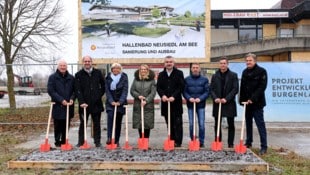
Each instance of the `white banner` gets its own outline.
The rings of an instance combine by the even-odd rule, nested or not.
[[[205,0],[168,0],[129,0],[114,0],[107,4],[93,4],[86,2],[81,2],[82,16],[82,55],[89,55],[95,58],[109,59],[118,58],[162,58],[168,55],[178,58],[206,58],[204,19],[205,17]]]
[[[310,116],[309,118],[310,110],[309,106],[310,104],[310,80],[309,71],[310,63],[306,62],[292,63],[265,63],[259,63],[257,64],[263,67],[267,70],[268,77],[268,81],[267,88],[265,92],[266,100],[268,105],[264,108],[265,114],[265,121],[279,121],[306,122],[310,122]],[[245,67],[245,63],[230,63],[230,69],[238,73],[239,81],[241,78],[242,72]],[[242,116],[241,115],[242,108],[239,106],[238,112],[238,116]]]

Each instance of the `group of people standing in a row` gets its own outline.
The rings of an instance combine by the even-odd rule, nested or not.
[[[175,67],[175,61],[173,57],[169,56],[165,57],[164,62],[164,70],[158,74],[157,83],[155,80],[155,73],[151,70],[147,64],[142,64],[134,74],[134,79],[129,91],[128,78],[126,73],[122,71],[122,66],[118,63],[111,64],[111,72],[104,78],[101,72],[92,66],[92,59],[89,55],[82,58],[83,63],[83,67],[74,77],[68,73],[66,60],[59,60],[57,70],[49,77],[48,84],[48,92],[55,104],[53,110],[55,145],[58,146],[65,143],[66,109],[69,104],[70,108],[70,117],[73,118],[73,104],[75,99],[78,98],[80,119],[79,136],[77,147],[83,145],[84,141],[84,116],[83,111],[86,107],[87,117],[91,115],[93,122],[93,132],[94,142],[97,148],[101,146],[101,129],[100,122],[103,109],[102,95],[106,94],[107,130],[107,139],[106,144],[111,144],[114,110],[117,109],[116,114],[115,143],[119,145],[121,130],[122,120],[127,102],[128,90],[134,98],[132,123],[132,127],[138,130],[139,137],[149,138],[151,129],[154,129],[154,99],[157,92],[161,99],[161,115],[163,115],[168,126],[168,116],[170,117],[171,139],[175,141],[175,147],[181,147],[183,138],[183,119],[182,94],[186,101],[188,110],[190,138],[193,139],[193,124],[194,111],[197,115],[199,130],[199,135],[200,147],[204,147],[205,135],[205,109],[207,97],[211,96],[213,101],[213,114],[215,121],[215,139],[217,126],[219,105],[221,102],[221,117],[227,118],[228,126],[228,147],[234,147],[234,142],[235,132],[234,119],[237,115],[236,102],[235,98],[239,91],[239,84],[237,74],[228,68],[228,60],[225,56],[219,60],[219,68],[213,76],[210,84],[207,78],[201,75],[200,63],[192,63],[190,68],[191,72],[189,76],[184,78],[183,72]],[[253,140],[252,121],[254,117],[260,135],[261,147],[260,154],[266,153],[267,149],[267,136],[264,119],[263,109],[266,104],[264,92],[267,85],[267,74],[265,69],[257,65],[257,59],[255,55],[250,53],[245,58],[247,67],[242,74],[240,89],[240,104],[245,101],[247,105],[246,118],[246,130],[247,135],[245,145],[251,148]],[[144,132],[142,135],[141,114],[141,109],[142,105],[144,110]],[[220,141],[223,134],[220,132]]]

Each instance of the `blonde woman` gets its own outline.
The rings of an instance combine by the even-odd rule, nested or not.
[[[106,100],[107,124],[108,130],[107,135],[107,139],[106,144],[111,144],[112,130],[113,123],[114,107],[117,106],[116,119],[115,138],[115,142],[119,147],[119,142],[121,130],[122,119],[124,114],[125,114],[125,110],[124,105],[128,104],[127,103],[128,87],[128,77],[126,73],[122,72],[122,68],[121,64],[117,63],[113,63],[111,66],[111,72],[107,74],[106,81]]]
[[[149,66],[143,63],[135,73],[134,76],[134,80],[131,86],[130,94],[134,97],[133,114],[133,127],[134,129],[138,129],[140,139],[142,137],[141,112],[141,105],[145,106],[144,107],[144,136],[145,138],[149,138],[150,134],[150,130],[154,128],[154,98],[156,94],[156,92],[155,73],[151,70],[150,70]],[[142,104],[141,102],[142,99]]]

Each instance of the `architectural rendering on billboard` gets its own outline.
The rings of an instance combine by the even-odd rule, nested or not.
[[[210,13],[209,0],[147,0],[142,1],[138,0],[105,0],[99,1],[93,0],[82,0],[80,5],[81,13],[81,36],[80,36],[82,51],[81,55],[89,55],[103,63],[109,63],[111,60],[126,63],[133,63],[148,62],[153,63],[162,62],[161,58],[170,55],[180,60],[177,62],[191,62],[195,61],[202,62],[206,62],[210,57]]]

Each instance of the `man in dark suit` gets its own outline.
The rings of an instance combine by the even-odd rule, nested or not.
[[[184,87],[184,76],[182,71],[177,69],[174,65],[176,60],[171,56],[166,56],[164,62],[164,70],[158,74],[157,88],[157,92],[161,98],[161,115],[165,117],[166,124],[168,124],[168,102],[170,102],[171,110],[171,139],[175,141],[175,147],[181,147],[183,136],[183,123],[182,116],[183,112],[182,103],[182,94]]]
[[[228,60],[226,57],[222,57],[219,62],[219,68],[216,72],[212,77],[211,82],[211,96],[213,100],[213,116],[215,120],[214,128],[215,136],[215,140],[216,138],[218,118],[219,107],[219,103],[221,103],[221,120],[224,116],[227,120],[228,126],[228,147],[233,149],[234,144],[235,130],[234,119],[237,115],[236,102],[235,97],[238,92],[239,87],[238,82],[238,78],[236,73],[231,71],[228,67]],[[219,136],[220,142],[222,138],[221,126],[220,128]],[[222,119],[220,122],[220,127],[221,125]]]

